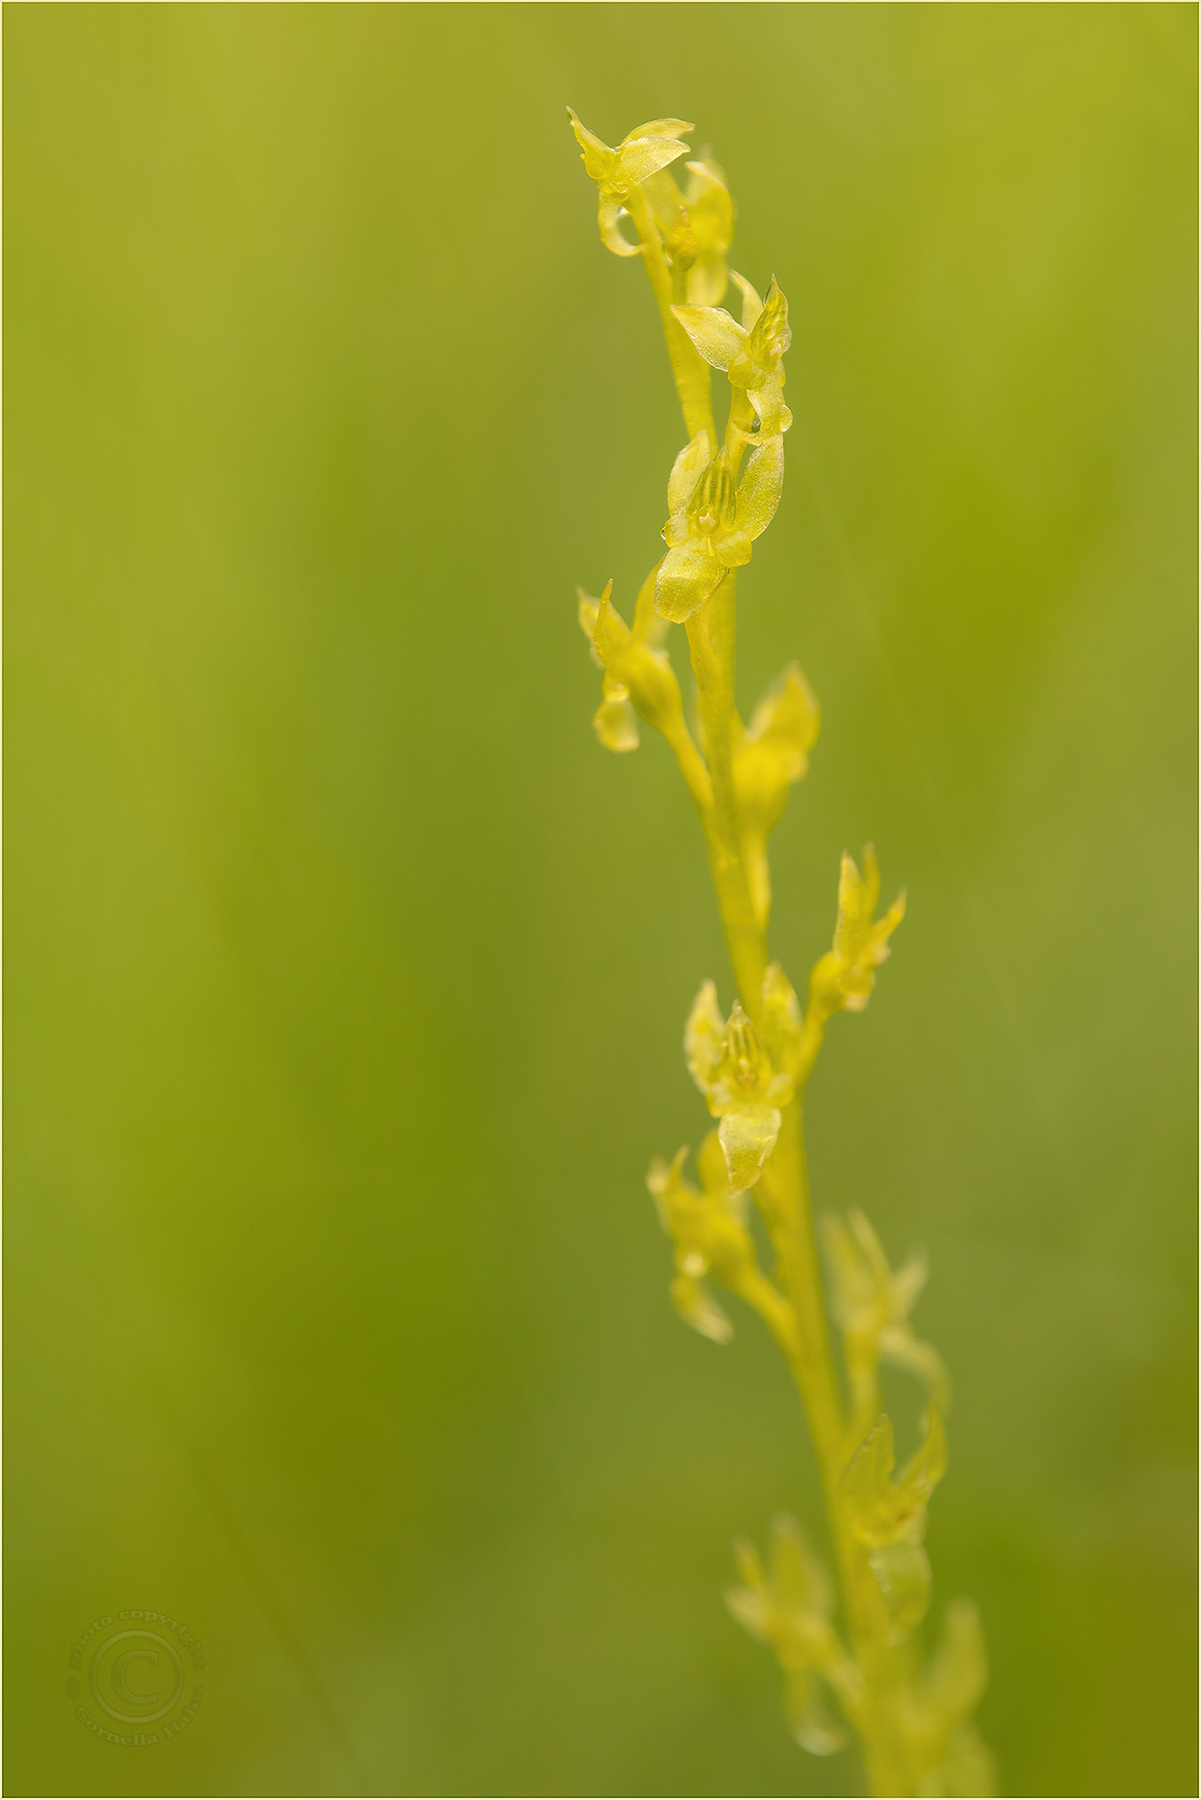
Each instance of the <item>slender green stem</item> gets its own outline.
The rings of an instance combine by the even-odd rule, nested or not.
[[[828,1496],[831,1500],[842,1473],[845,1436],[843,1409],[834,1371],[813,1230],[804,1150],[801,1105],[797,1098],[784,1111],[777,1146],[760,1182],[759,1200],[779,1262],[780,1278],[797,1318],[798,1355],[792,1370],[807,1413]]]
[[[736,604],[736,574],[731,570],[714,595],[686,622],[704,737],[704,746],[712,787],[712,806],[705,818],[709,857],[731,963],[743,1007],[753,1021],[761,1017],[763,985],[767,962],[764,940],[755,913],[743,857],[732,762]]]
[[[678,731],[669,727],[664,729],[664,734],[676,756],[681,772],[701,815],[703,823],[708,817],[712,808],[712,786],[709,773],[686,727]]]
[[[716,450],[717,438],[712,408],[709,368],[671,311],[674,298],[672,276],[663,253],[662,243],[649,203],[641,187],[636,187],[626,196],[625,204],[639,236],[647,270],[659,309],[679,398],[690,440],[703,430],[708,432],[712,446]]]

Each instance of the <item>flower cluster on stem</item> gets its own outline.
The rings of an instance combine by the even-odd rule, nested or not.
[[[600,239],[617,256],[642,259],[658,306],[686,435],[667,478],[664,546],[637,596],[632,625],[614,608],[611,581],[597,599],[578,590],[579,620],[603,675],[594,724],[600,743],[618,753],[638,748],[640,719],[668,741],[700,816],[735,986],[728,1014],[711,979],[702,984],[685,1027],[685,1061],[715,1124],[695,1158],[700,1187],[686,1179],[687,1149],[652,1163],[647,1182],[675,1255],[670,1297],[681,1317],[701,1335],[724,1345],[734,1329],[714,1290],[723,1287],[760,1316],[787,1361],[807,1414],[821,1478],[838,1588],[796,1521],[776,1519],[766,1566],[750,1542],[736,1547],[740,1582],[726,1595],[734,1617],[775,1652],[785,1678],[785,1714],[800,1745],[817,1756],[858,1737],[874,1795],[985,1796],[993,1791],[991,1758],[971,1718],[988,1676],[978,1617],[968,1600],[946,1606],[937,1647],[924,1657],[916,1637],[930,1602],[932,1572],[924,1541],[930,1500],[947,1467],[948,1376],[938,1352],[915,1334],[909,1319],[927,1274],[920,1257],[894,1271],[862,1211],[822,1220],[830,1305],[820,1275],[804,1149],[802,1095],[832,1018],[865,1008],[905,907],[903,894],[878,918],[880,875],[874,849],[842,858],[832,945],[810,971],[804,1004],[766,944],[772,901],[766,846],[818,736],[820,709],[797,663],[790,664],[743,725],[734,698],[736,580],[780,505],[791,412],[784,399],[786,354],[791,344],[787,300],[773,275],[763,296],[727,263],[735,224],[726,176],[707,152],[686,161],[683,185],[673,172],[695,127],[679,119],[653,119],[611,147],[570,114],[586,171],[597,186]],[[898,1472],[893,1426],[881,1403],[881,1364],[907,1371],[922,1392],[918,1445]],[[692,728],[666,644],[672,624],[684,625],[697,696]],[[762,1268],[748,1221],[752,1201],[763,1217],[775,1262]],[[720,437],[713,412],[712,371],[727,377],[728,414]],[[742,299],[737,320],[721,304],[732,281]],[[831,1348],[831,1313],[841,1339],[841,1377]]]

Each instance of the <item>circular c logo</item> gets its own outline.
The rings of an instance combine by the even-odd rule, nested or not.
[[[122,1726],[144,1726],[163,1718],[177,1703],[184,1688],[184,1672],[180,1656],[171,1641],[147,1629],[130,1629],[111,1634],[93,1653],[89,1670],[89,1685],[95,1703]]]

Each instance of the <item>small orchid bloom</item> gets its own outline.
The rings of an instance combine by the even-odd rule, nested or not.
[[[821,710],[798,664],[791,663],[763,697],[745,731],[735,717],[732,740],[734,784],[744,824],[744,847],[752,899],[760,925],[766,928],[771,908],[771,885],[766,849],[767,838],[782,817],[791,785],[806,773],[809,752],[818,735]]]
[[[893,1477],[896,1461],[893,1427],[887,1414],[882,1414],[850,1462],[842,1478],[841,1495],[847,1523],[857,1540],[872,1550],[899,1542],[920,1544],[924,1534],[928,1501],[947,1468],[947,1444],[940,1414],[932,1403],[925,1414],[923,1439],[895,1481]]]
[[[773,1646],[786,1679],[786,1711],[795,1737],[810,1753],[824,1757],[845,1746],[847,1736],[828,1715],[817,1676],[837,1695],[848,1717],[855,1718],[862,1698],[862,1677],[843,1649],[831,1622],[833,1591],[831,1581],[796,1521],[784,1515],[773,1521],[769,1574],[754,1544],[742,1539],[735,1546],[736,1562],[742,1585],[725,1590],[727,1608],[752,1636]]]
[[[780,1108],[793,1097],[793,1077],[785,1070],[776,1070],[740,1003],[736,1000],[728,1021],[721,1017],[713,981],[703,983],[686,1026],[685,1051],[691,1074],[705,1097],[711,1114],[720,1120],[718,1136],[724,1154],[731,1188],[738,1191],[754,1186],[775,1146],[782,1120]]]
[[[875,983],[875,971],[889,954],[888,939],[905,914],[905,896],[903,892],[881,920],[873,920],[880,884],[878,862],[870,844],[864,851],[864,871],[862,876],[852,858],[844,853],[841,865],[838,910],[833,949],[816,964],[810,978],[810,1004],[823,1021],[842,1009],[854,1012],[864,1010]]]
[[[599,601],[586,594],[584,588],[577,588],[579,625],[591,644],[591,658],[603,671],[601,704],[591,720],[597,736],[603,746],[616,753],[630,752],[638,748],[640,740],[637,721],[628,686],[606,667],[595,642],[596,630],[601,606],[608,603],[612,585],[610,581]]]
[[[687,1151],[682,1148],[669,1166],[656,1157],[647,1178],[664,1230],[675,1242],[676,1275],[671,1285],[671,1297],[678,1313],[701,1334],[719,1343],[728,1342],[734,1329],[706,1283],[709,1274],[731,1287],[756,1263],[756,1252],[746,1225],[748,1202],[745,1193],[731,1191],[723,1153],[716,1132],[710,1132],[696,1158],[702,1185],[700,1192],[683,1178],[682,1167]]]
[[[832,1309],[844,1336],[846,1361],[852,1389],[874,1394],[877,1365],[881,1359],[910,1371],[926,1384],[940,1413],[948,1409],[951,1385],[944,1363],[934,1347],[916,1337],[908,1318],[926,1282],[927,1268],[924,1256],[913,1256],[898,1270],[891,1269],[877,1235],[862,1211],[850,1210],[845,1220],[828,1216],[821,1224],[831,1275]]]
[[[641,247],[626,240],[618,225],[626,197],[633,189],[690,149],[677,135],[695,130],[693,124],[677,119],[656,119],[634,128],[615,149],[584,127],[571,107],[567,108],[588,175],[599,185],[599,231],[605,246],[619,256],[639,256]]]
[[[663,239],[663,248],[674,272],[678,270],[683,284],[675,291],[691,305],[716,307],[724,297],[728,283],[726,255],[733,238],[734,206],[721,168],[704,158],[686,163],[690,178],[682,190],[666,167],[644,183]]]
[[[906,1741],[937,1774],[942,1791],[989,1795],[997,1793],[995,1761],[970,1718],[988,1683],[988,1661],[978,1613],[970,1600],[956,1599],[945,1610],[940,1640],[917,1682],[904,1695],[898,1715]]]
[[[669,626],[654,613],[645,596],[640,598],[632,630],[612,605],[612,580],[597,600],[578,587],[579,624],[591,643],[593,659],[604,671],[602,704],[592,720],[599,739],[610,750],[621,752],[637,749],[639,742],[636,714],[669,736],[683,726],[683,708],[678,681],[662,644]]]
[[[655,602],[658,615],[678,623],[687,619],[714,593],[729,571],[750,561],[754,540],[767,528],[778,506],[783,483],[783,439],[778,434],[755,446],[741,480],[735,485],[736,448],[727,444],[714,458],[708,432],[701,431],[678,455],[669,479],[668,494],[670,517],[661,534],[670,547],[657,576]]]
[[[735,273],[731,275],[743,293],[743,322],[740,326],[724,308],[694,305],[674,306],[672,310],[703,358],[714,367],[726,371],[732,387],[746,392],[757,414],[760,434],[775,435],[788,429],[793,418],[783,399],[784,374],[783,357],[791,342],[787,302],[773,275],[765,303],[746,279]]]

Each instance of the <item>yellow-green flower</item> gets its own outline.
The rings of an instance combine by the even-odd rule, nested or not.
[[[599,186],[599,225],[602,242],[618,256],[640,255],[642,247],[629,243],[622,234],[618,223],[626,196],[634,188],[690,149],[676,134],[692,132],[694,125],[678,119],[656,119],[634,128],[616,148],[610,147],[582,125],[574,111],[568,107],[573,129],[581,150],[586,172]]]
[[[897,1717],[914,1767],[928,1771],[924,1792],[988,1796],[997,1792],[994,1759],[969,1718],[988,1684],[988,1663],[979,1617],[972,1602],[958,1598],[947,1607],[940,1641],[917,1680],[902,1691]]]
[[[882,1414],[845,1471],[839,1493],[849,1527],[859,1542],[870,1548],[881,1548],[900,1542],[919,1544],[924,1534],[928,1501],[947,1467],[947,1441],[938,1409],[932,1404],[926,1411],[923,1439],[897,1478],[893,1479],[896,1461],[893,1427],[887,1414]]]
[[[683,727],[683,709],[678,681],[662,644],[669,627],[649,605],[650,581],[644,587],[632,630],[611,604],[612,580],[597,601],[578,588],[579,624],[592,645],[592,657],[604,671],[602,704],[593,721],[599,739],[607,748],[620,752],[638,748],[639,738],[635,712],[670,738]]]
[[[942,1413],[948,1406],[950,1382],[944,1363],[934,1347],[916,1337],[908,1318],[927,1279],[926,1259],[916,1255],[896,1271],[891,1269],[876,1233],[863,1213],[856,1209],[849,1212],[845,1221],[833,1216],[823,1220],[823,1234],[831,1273],[832,1309],[844,1336],[846,1359],[852,1387],[873,1391],[876,1367],[880,1359],[905,1368],[927,1384],[936,1405]]]
[[[732,1614],[752,1636],[772,1645],[786,1677],[785,1705],[790,1725],[800,1744],[813,1755],[829,1755],[846,1745],[846,1735],[827,1713],[817,1675],[836,1693],[847,1716],[857,1718],[862,1701],[862,1677],[846,1654],[831,1623],[834,1597],[831,1582],[796,1521],[784,1515],[773,1521],[770,1572],[766,1571],[755,1545],[744,1539],[734,1545],[741,1586],[726,1589],[725,1600]]]
[[[670,516],[662,534],[670,549],[657,574],[655,605],[659,615],[678,623],[685,620],[714,593],[730,569],[746,564],[752,556],[753,542],[768,526],[778,506],[783,483],[783,439],[779,434],[755,445],[740,482],[734,483],[739,449],[727,444],[714,458],[709,433],[702,431],[679,453],[669,479],[668,495]]]
[[[841,863],[838,909],[833,948],[815,965],[810,978],[810,1004],[823,1021],[839,1010],[862,1011],[875,984],[875,971],[889,954],[888,939],[905,914],[905,896],[903,891],[881,920],[873,919],[880,886],[878,862],[870,844],[864,851],[864,871],[862,876],[850,855],[844,853]]]
[[[732,732],[733,778],[744,829],[744,850],[752,899],[760,926],[766,929],[771,907],[771,887],[765,840],[783,815],[790,786],[806,773],[809,751],[817,737],[821,710],[798,664],[792,662],[759,703],[745,731],[735,715]]]
[[[640,740],[637,722],[628,687],[613,671],[606,667],[596,642],[596,630],[601,607],[608,604],[613,584],[610,580],[599,602],[588,595],[582,587],[577,588],[579,625],[590,643],[592,659],[603,670],[602,701],[592,720],[598,739],[605,747],[618,754],[638,749]]]
[[[682,191],[669,169],[661,169],[644,183],[673,273],[678,271],[682,282],[676,291],[682,299],[695,306],[717,306],[724,297],[729,280],[725,257],[733,238],[734,206],[720,167],[703,157],[685,164],[690,178]]]
[[[773,275],[765,303],[747,280],[734,272],[733,278],[743,293],[743,324],[738,324],[726,310],[710,305],[678,305],[671,308],[703,358],[713,366],[726,372],[732,387],[745,391],[758,417],[760,433],[775,435],[788,429],[793,418],[783,399],[784,374],[783,357],[791,342],[787,302]]]
[[[706,1098],[710,1113],[720,1120],[718,1135],[725,1158],[731,1187],[736,1190],[748,1189],[757,1181],[774,1148],[781,1124],[781,1108],[792,1098],[793,1078],[787,1070],[776,1070],[740,1003],[736,1000],[727,1022],[721,1015],[713,982],[707,980],[701,987],[686,1026],[685,1053],[694,1080]]]
[[[699,1191],[683,1178],[682,1167],[687,1151],[682,1148],[669,1166],[656,1157],[647,1178],[664,1229],[674,1242],[677,1274],[671,1285],[671,1298],[679,1314],[701,1334],[723,1344],[733,1335],[733,1326],[705,1282],[710,1273],[730,1287],[756,1262],[754,1245],[746,1226],[748,1203],[745,1193],[731,1190],[724,1157],[716,1132],[709,1132],[696,1160],[703,1188]]]

